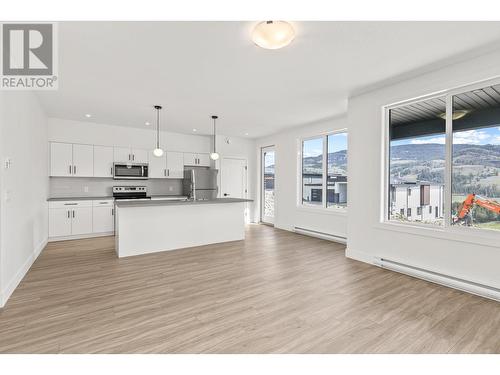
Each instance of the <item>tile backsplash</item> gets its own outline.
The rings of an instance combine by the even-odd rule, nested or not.
[[[49,177],[49,197],[54,198],[98,196],[112,196],[112,186],[147,186],[149,195],[182,195],[182,179],[160,179],[138,180],[116,180],[109,178],[98,178],[92,177],[88,178],[70,177]]]

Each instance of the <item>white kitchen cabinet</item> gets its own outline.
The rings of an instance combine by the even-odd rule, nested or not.
[[[93,145],[73,144],[73,176],[78,177],[91,177],[94,175],[93,168]]]
[[[132,162],[132,158],[131,149],[128,147],[114,147],[114,162],[117,163],[125,163]]]
[[[198,165],[201,166],[210,167],[210,160],[209,154],[201,153],[196,155],[198,156]]]
[[[129,162],[134,163],[148,163],[148,150],[135,148],[125,147],[114,147],[114,162],[118,162],[127,163]]]
[[[72,176],[73,168],[73,145],[68,143],[50,142],[50,176]]]
[[[184,165],[189,166],[197,166],[210,167],[210,159],[209,154],[201,153],[184,153]]]
[[[50,176],[77,177],[93,177],[93,145],[73,144],[68,143],[50,142]]]
[[[71,209],[67,208],[54,208],[49,210],[49,237],[58,237],[67,236],[71,235],[71,226],[72,218]]]
[[[113,200],[104,200],[102,201],[93,201],[93,227],[92,232],[95,233],[114,232],[114,205]]]
[[[94,177],[113,177],[113,164],[114,160],[113,147],[107,146],[101,146],[95,145],[93,150],[94,154]]]
[[[151,150],[149,156],[149,167],[148,171],[149,175],[149,178],[167,178],[167,153],[165,153],[160,157],[156,157]]]
[[[72,228],[71,235],[78,235],[92,233],[92,207],[80,207],[72,209]]]
[[[184,157],[183,153],[179,152],[170,152],[169,150],[166,154],[166,158],[167,178],[184,178]]]
[[[133,148],[131,151],[132,157],[132,162],[137,163],[148,163],[148,157],[149,151],[144,149],[137,149]]]

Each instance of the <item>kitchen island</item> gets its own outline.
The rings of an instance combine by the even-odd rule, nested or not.
[[[243,240],[245,235],[245,205],[252,200],[229,198],[218,198],[220,199],[193,201],[194,200],[172,201],[155,200],[115,201],[116,213],[115,232],[116,250],[118,257],[123,257],[171,250],[231,241]]]

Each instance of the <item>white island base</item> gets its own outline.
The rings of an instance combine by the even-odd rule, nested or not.
[[[116,226],[115,230],[116,238],[116,250],[118,257],[125,257],[204,245],[239,240],[243,240],[245,236],[245,230],[244,211],[247,200],[225,199],[219,199],[211,202],[121,202],[116,204]]]

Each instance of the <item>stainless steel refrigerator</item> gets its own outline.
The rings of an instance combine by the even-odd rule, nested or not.
[[[214,169],[196,168],[184,169],[183,194],[192,199],[199,200],[208,200],[217,198],[218,191],[217,180],[218,170]]]

